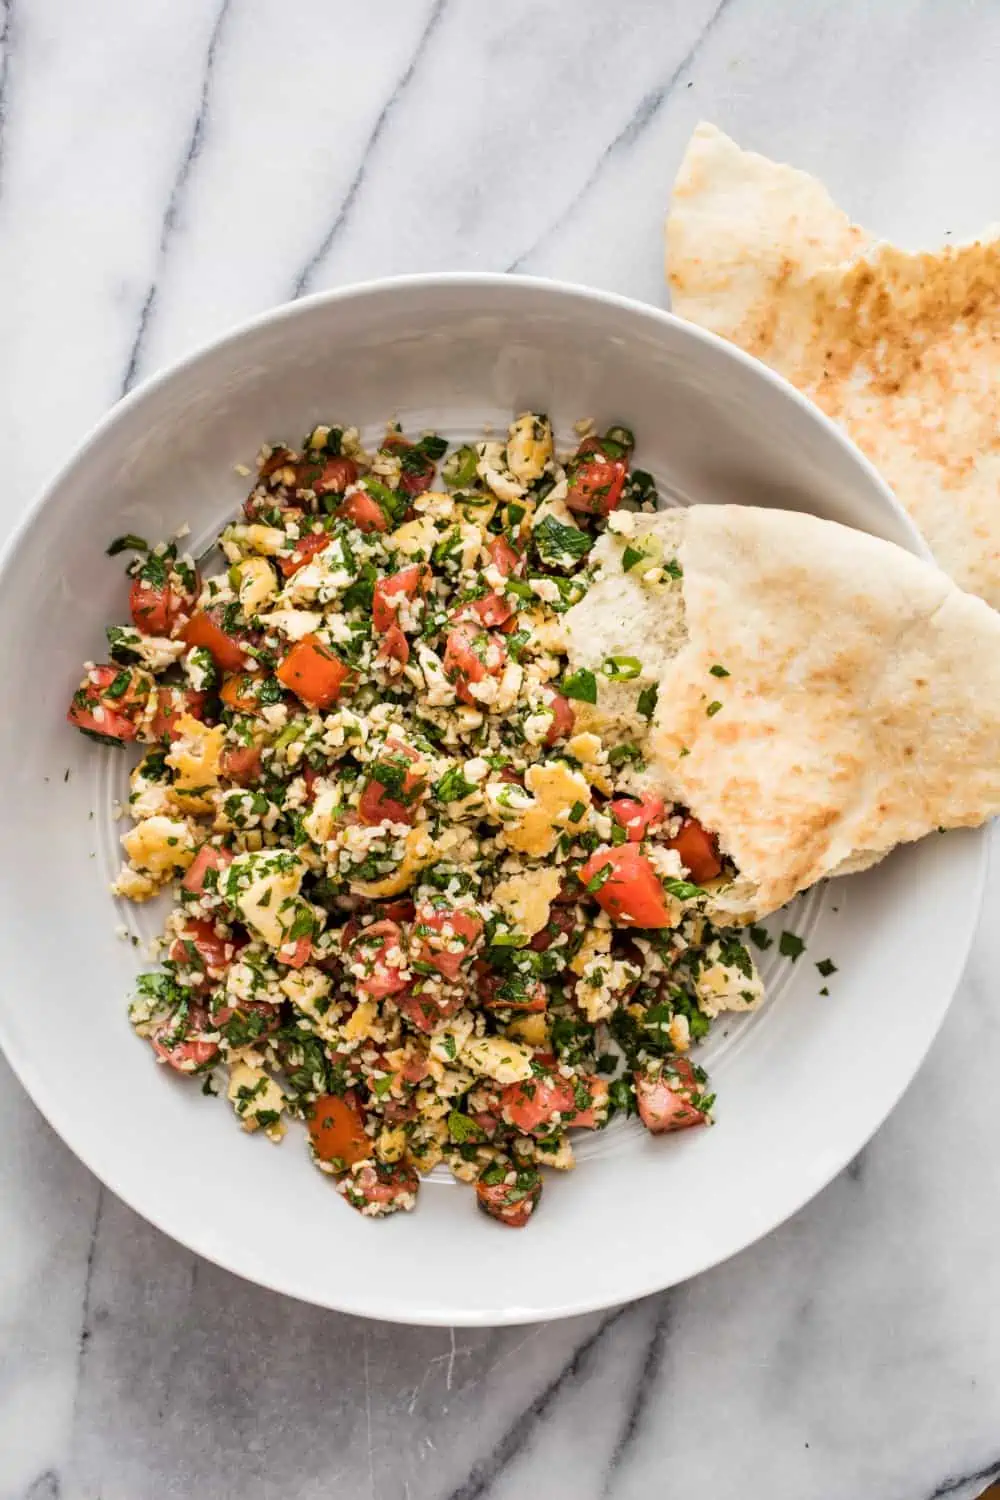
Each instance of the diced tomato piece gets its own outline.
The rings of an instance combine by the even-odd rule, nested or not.
[[[640,798],[629,797],[614,799],[610,804],[610,811],[621,826],[625,828],[630,842],[640,843],[652,825],[662,820],[665,810],[664,799],[654,793],[646,793]]]
[[[211,654],[217,666],[224,672],[240,672],[247,668],[247,656],[243,644],[236,636],[229,634],[221,628],[221,608],[214,606],[206,610],[196,611],[180,630],[181,637],[187,645],[207,648]]]
[[[261,480],[269,478],[280,469],[290,467],[297,471],[298,459],[292,451],[282,445],[276,445],[271,451],[268,457],[261,465],[258,471],[258,476]]]
[[[598,850],[585,862],[578,875],[585,886],[601,881],[591,893],[614,922],[644,928],[660,928],[672,926],[673,921],[663,888],[649,860],[631,842],[617,847]]]
[[[294,969],[300,969],[308,962],[312,954],[312,938],[308,935],[304,935],[283,944],[277,950],[278,961]]]
[[[607,515],[620,503],[628,466],[620,460],[610,461],[598,458],[593,458],[579,464],[572,475],[566,501],[567,506],[575,511],[590,514]]]
[[[417,910],[414,934],[416,945],[416,961],[433,967],[448,980],[457,981],[464,965],[472,954],[483,932],[483,922],[476,914],[458,909],[435,908]]]
[[[428,992],[415,992],[408,990],[394,997],[394,1002],[402,1015],[417,1029],[427,1034],[433,1033],[443,1021],[449,1019],[461,1009],[464,1002],[464,995],[460,989],[450,995],[432,994]]]
[[[151,1037],[152,1046],[159,1061],[182,1073],[191,1074],[213,1063],[218,1056],[219,1048],[217,1041],[204,1039],[200,1032],[215,1030],[215,1025],[201,1006],[191,1006],[183,1036],[174,1040],[178,1028],[173,1020],[167,1020],[155,1030]]]
[[[523,557],[510,543],[506,538],[501,536],[491,540],[489,547],[489,552],[492,563],[505,578],[519,572],[522,568],[524,561]]]
[[[482,1211],[507,1227],[520,1228],[528,1222],[538,1203],[542,1192],[542,1182],[540,1172],[534,1167],[515,1167],[513,1163],[493,1162],[486,1167],[476,1183],[477,1204]]]
[[[436,473],[436,462],[428,456],[415,454],[403,465],[400,476],[400,489],[412,496],[422,494],[430,487]],[[383,450],[401,454],[412,453],[416,445],[401,435],[389,435],[382,444]],[[418,462],[418,458],[422,458],[422,462]]]
[[[373,624],[376,631],[382,633],[397,625],[399,608],[404,599],[412,600],[426,591],[431,581],[431,573],[426,564],[414,564],[404,568],[395,574],[379,579],[374,586],[372,612]]]
[[[187,688],[161,685],[157,687],[154,712],[148,726],[149,733],[154,739],[174,741],[177,737],[176,726],[180,717],[188,715],[197,719],[203,718],[207,694]]]
[[[359,1170],[344,1176],[338,1182],[337,1189],[353,1207],[383,1216],[397,1211],[412,1209],[419,1186],[419,1179],[415,1170],[404,1161],[389,1165],[380,1162],[362,1164]]]
[[[199,896],[204,890],[206,885],[206,877],[210,871],[222,871],[232,862],[234,855],[230,850],[206,843],[199,850],[184,876],[181,883],[184,889]],[[214,881],[209,884],[214,888],[218,881]]]
[[[235,1017],[239,1017],[242,1024],[241,1030],[247,1027],[248,1022],[256,1017],[257,1024],[253,1027],[252,1034],[254,1038],[272,1035],[281,1026],[281,1006],[264,1001],[244,1001],[236,1005],[220,1004],[212,1011],[212,1023],[215,1028],[225,1027]]]
[[[67,715],[68,721],[80,729],[109,741],[128,742],[137,738],[140,721],[145,711],[152,683],[147,675],[132,668],[104,664],[93,668],[87,673],[73,697]]]
[[[278,558],[278,565],[285,578],[290,577],[312,560],[315,555],[323,551],[330,544],[331,538],[327,532],[311,532],[299,538],[291,555]]]
[[[385,633],[377,654],[377,661],[384,664],[390,662],[398,663],[401,668],[409,662],[410,653],[409,641],[398,626],[392,624]]]
[[[364,1114],[355,1096],[350,1093],[344,1096],[332,1095],[320,1095],[308,1110],[308,1129],[313,1152],[317,1159],[325,1163],[347,1168],[372,1157],[374,1149],[373,1139],[366,1134]]]
[[[357,481],[359,471],[356,462],[349,457],[339,456],[327,460],[318,476],[314,478],[311,487],[318,496],[334,493],[343,493],[349,486]]]
[[[667,841],[667,846],[677,851],[682,863],[696,883],[703,883],[721,874],[722,867],[716,835],[707,832],[697,819],[688,816],[683,822],[677,836]]]
[[[653,1075],[638,1072],[634,1075],[639,1114],[642,1122],[651,1133],[663,1133],[687,1128],[707,1123],[709,1113],[691,1102],[701,1094],[698,1081],[691,1063],[686,1058],[678,1058],[664,1064],[661,1071]]]
[[[470,685],[483,681],[489,675],[499,675],[506,661],[506,652],[500,637],[486,632],[471,623],[463,623],[455,626],[448,634],[443,661],[444,676],[454,685],[456,695],[461,701],[473,707],[477,706],[477,701],[469,689]]]
[[[548,1003],[548,994],[544,984],[539,980],[526,980],[495,973],[483,965],[477,979],[477,991],[480,1004],[487,1010],[509,1010],[516,1013],[538,1013],[546,1010]]]
[[[417,753],[397,740],[389,739],[380,755],[373,761],[370,776],[359,801],[358,814],[361,821],[370,826],[385,822],[412,824],[416,813],[416,804],[424,788],[424,776],[404,768],[406,761],[419,759]],[[392,783],[391,790],[380,777],[380,773]]]
[[[223,749],[220,759],[220,771],[223,777],[240,785],[250,785],[261,776],[261,748],[255,745],[227,745]]]
[[[305,785],[305,800],[311,806],[316,797],[315,786],[320,774],[311,766],[306,764],[301,767],[300,773]]]
[[[278,667],[277,674],[279,680],[309,706],[323,710],[336,702],[352,673],[314,633],[305,636],[293,645]]]
[[[345,499],[338,508],[337,515],[349,521],[360,531],[385,533],[389,528],[389,521],[383,509],[372,496],[361,490],[357,490]]]
[[[397,994],[406,988],[409,980],[403,971],[406,965],[405,941],[400,926],[392,920],[383,919],[360,929],[345,944],[345,958],[358,993],[364,998],[378,999]],[[354,972],[360,967],[361,973]]]
[[[491,592],[462,606],[463,609],[469,609],[476,614],[483,625],[489,628],[504,628],[514,617],[517,611],[507,598],[495,592]]]
[[[552,1072],[539,1075],[526,1082],[509,1085],[502,1090],[502,1110],[504,1119],[520,1131],[530,1134],[548,1134],[558,1113],[560,1125],[587,1128],[598,1128],[605,1123],[608,1114],[609,1092],[607,1082],[595,1075],[579,1074],[568,1080],[555,1071],[555,1058],[538,1057],[538,1063],[553,1068]]]
[[[575,726],[575,713],[569,701],[562,694],[553,690],[546,693],[545,697],[546,705],[553,713],[553,720],[543,742],[546,747],[550,747],[562,739],[570,738]]]
[[[171,635],[178,622],[189,614],[193,606],[195,596],[174,588],[170,583],[157,584],[138,576],[132,582],[129,602],[130,612],[136,628],[145,635],[163,637]]]
[[[200,968],[207,979],[216,980],[222,978],[244,943],[231,937],[220,936],[212,922],[196,918],[189,918],[172,944],[169,953],[170,959],[182,968]]]

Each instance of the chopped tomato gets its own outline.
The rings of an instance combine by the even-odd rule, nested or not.
[[[484,631],[470,623],[462,623],[454,627],[448,634],[443,661],[445,677],[454,685],[456,696],[463,702],[474,707],[478,702],[470,691],[470,685],[483,681],[489,675],[500,675],[506,660],[506,651],[500,638]]]
[[[403,970],[406,964],[405,943],[401,929],[397,923],[389,919],[383,919],[360,929],[345,944],[345,958],[358,992],[363,998],[378,999],[397,994],[407,986],[408,979]]]
[[[239,638],[226,632],[221,625],[222,608],[213,606],[208,609],[196,611],[182,627],[180,634],[187,645],[207,648],[211,654],[217,666],[224,672],[238,672],[246,669],[247,657],[243,644]]]
[[[463,965],[470,957],[483,932],[483,922],[477,915],[459,909],[437,908],[425,908],[417,910],[414,930],[417,962],[431,966],[447,979],[453,981],[458,980]]]
[[[186,714],[199,720],[203,718],[207,694],[192,689],[170,686],[157,686],[154,711],[148,727],[150,735],[157,740],[169,739],[172,743],[177,737],[176,728],[178,719]]]
[[[502,628],[510,622],[516,614],[515,608],[506,598],[495,592],[491,592],[462,606],[463,609],[469,609],[476,614],[483,625],[490,628]]]
[[[430,569],[424,564],[413,564],[388,577],[379,578],[374,587],[372,611],[373,624],[377,632],[384,632],[398,625],[398,611],[404,599],[413,600],[418,594],[425,593],[431,581]]]
[[[413,1167],[403,1161],[389,1165],[379,1162],[363,1164],[359,1170],[341,1178],[337,1189],[353,1207],[383,1215],[411,1208],[419,1187],[419,1179]]]
[[[330,534],[311,532],[299,538],[290,556],[278,558],[278,564],[284,577],[289,578],[312,560],[314,556],[324,550],[331,542]]]
[[[678,1058],[664,1064],[659,1072],[651,1076],[638,1071],[635,1075],[636,1096],[641,1121],[651,1133],[664,1133],[707,1123],[708,1112],[693,1102],[701,1093],[693,1065],[686,1058]]]
[[[126,742],[134,740],[139,733],[139,723],[146,707],[151,685],[149,678],[134,669],[107,664],[94,667],[88,672],[72,699],[67,718],[70,723],[90,734],[109,741]]]
[[[553,720],[542,743],[549,748],[561,739],[569,738],[575,726],[575,713],[569,701],[560,693],[553,690],[546,693],[546,706],[553,712]]]
[[[320,1095],[307,1112],[308,1128],[313,1153],[319,1161],[345,1169],[371,1157],[374,1150],[372,1138],[365,1132],[365,1116],[354,1094],[341,1095]]]
[[[621,846],[597,851],[585,863],[579,873],[579,878],[614,922],[645,928],[660,928],[672,926],[673,921],[663,888],[649,860],[631,842]]]
[[[315,800],[316,795],[315,786],[320,774],[309,765],[306,764],[302,766],[300,773],[305,784],[305,800],[310,806]]]
[[[409,495],[414,496],[424,493],[430,486],[435,476],[436,464],[433,459],[417,450],[417,445],[400,435],[389,435],[382,445],[383,450],[411,456],[404,461],[400,476],[400,488]]]
[[[489,547],[489,552],[492,563],[505,578],[520,571],[523,565],[524,558],[510,543],[507,539],[501,536],[491,540]]]
[[[224,681],[219,695],[223,703],[228,707],[238,712],[248,714],[260,714],[262,706],[261,690],[268,678],[268,673],[256,669],[230,675]]]
[[[541,1176],[537,1168],[525,1166],[518,1167],[506,1162],[492,1162],[483,1171],[476,1183],[477,1202],[480,1210],[508,1227],[520,1228],[527,1224],[539,1201],[542,1190]]]
[[[598,457],[581,462],[573,472],[566,500],[567,506],[575,511],[589,514],[608,515],[620,502],[628,466],[620,461],[607,461]]]
[[[350,457],[338,456],[327,460],[318,476],[314,478],[311,487],[318,496],[334,493],[342,493],[358,479],[358,466]]]
[[[175,634],[177,625],[191,614],[198,594],[197,581],[193,589],[185,589],[174,573],[161,583],[144,578],[141,573],[133,580],[130,591],[129,607],[134,624],[141,633],[152,636],[165,637]]]
[[[309,634],[293,645],[278,667],[277,672],[278,679],[310,707],[324,709],[336,702],[351,674],[349,668],[334,655],[331,649],[314,634]]]
[[[261,773],[261,749],[258,745],[235,746],[226,745],[223,749],[220,759],[220,770],[223,777],[240,785],[249,785],[258,779]]]
[[[722,869],[716,836],[705,830],[697,819],[689,817],[684,819],[678,834],[667,842],[667,846],[677,851],[683,864],[695,882],[703,883],[719,875]]]
[[[278,961],[294,969],[301,969],[309,960],[312,953],[312,939],[308,934],[282,944],[277,951]]]
[[[235,956],[243,944],[230,937],[220,936],[212,922],[196,918],[189,918],[170,947],[169,958],[182,969],[200,972],[202,981],[214,981],[223,978]]]
[[[213,1063],[218,1055],[219,1049],[217,1041],[206,1039],[199,1033],[214,1030],[214,1024],[201,1006],[191,1006],[183,1034],[177,1038],[178,1027],[173,1020],[168,1020],[156,1028],[151,1037],[152,1046],[159,1061],[185,1074],[193,1073]]]
[[[414,750],[398,741],[389,739],[380,755],[371,764],[370,776],[359,800],[358,814],[361,821],[370,827],[383,822],[413,824],[417,802],[425,786],[424,776],[407,769],[407,762],[420,758]]]
[[[232,862],[234,855],[230,850],[205,843],[199,850],[184,876],[181,883],[184,889],[196,895],[202,894],[206,887],[206,878],[211,871],[218,872],[224,869]],[[211,889],[217,887],[217,873],[216,878],[208,882]]]
[[[611,813],[621,826],[625,828],[630,842],[639,843],[646,835],[650,826],[662,820],[665,810],[665,801],[655,793],[646,793],[639,799],[628,797],[614,799],[610,804]]]
[[[504,1119],[520,1131],[530,1134],[548,1134],[555,1124],[586,1128],[598,1128],[605,1123],[608,1114],[609,1092],[607,1082],[595,1075],[579,1074],[569,1080],[557,1072],[555,1058],[539,1056],[536,1062],[553,1070],[537,1076],[526,1082],[509,1085],[502,1090],[502,1110]]]
[[[396,996],[394,1002],[401,1013],[411,1025],[426,1034],[433,1033],[445,1020],[449,1019],[462,1008],[464,997],[461,991],[457,990],[450,996],[427,993],[415,993],[408,990]]]
[[[478,999],[486,1010],[508,1010],[518,1013],[534,1013],[546,1010],[548,1003],[548,995],[544,984],[538,979],[525,980],[517,976],[506,976],[489,971],[485,965],[477,980]]]
[[[409,642],[399,627],[392,624],[385,633],[377,654],[377,661],[384,664],[391,662],[398,663],[400,667],[405,666],[409,660],[410,654]]]
[[[356,528],[363,532],[376,532],[385,533],[389,528],[389,522],[383,509],[373,497],[359,489],[346,498],[339,507],[337,513],[340,517],[351,522]]]

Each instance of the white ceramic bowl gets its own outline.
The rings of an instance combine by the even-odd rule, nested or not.
[[[948,834],[901,851],[875,871],[812,893],[778,923],[803,934],[810,946],[795,965],[766,954],[771,1000],[753,1019],[723,1025],[704,1052],[719,1096],[717,1127],[658,1139],[624,1123],[583,1140],[576,1172],[548,1178],[540,1211],[527,1230],[515,1234],[476,1213],[469,1189],[431,1179],[414,1214],[375,1224],[356,1215],[312,1166],[296,1129],[280,1149],[239,1132],[227,1106],[158,1067],[128,1026],[124,1006],[140,964],[134,948],[114,933],[120,923],[151,936],[155,915],[115,904],[107,890],[118,861],[111,800],[125,788],[125,757],[92,744],[63,722],[83,658],[103,658],[103,625],[127,615],[122,560],[104,557],[108,539],[125,532],[161,537],[188,521],[197,552],[240,504],[247,483],[233,471],[266,439],[297,438],[319,419],[356,422],[373,434],[394,413],[408,426],[467,437],[526,408],[548,410],[566,439],[576,418],[626,422],[638,432],[638,461],[680,499],[776,504],[807,509],[922,550],[913,528],[870,466],[818,411],[753,360],[677,319],[623,299],[537,280],[457,275],[399,279],[329,294],[271,312],[145,385],[113,410],[39,501],[4,556],[0,594],[3,699],[10,719],[0,750],[6,833],[0,880],[0,948],[4,956],[0,1040],[23,1083],[59,1134],[109,1187],[166,1233],[245,1277],[318,1304],[401,1321],[462,1324],[519,1322],[575,1313],[649,1293],[713,1265],[776,1226],[830,1180],[866,1142],[910,1081],[945,1014],[974,930],[986,853],[980,833]],[[830,956],[838,966],[825,998],[814,962]]]

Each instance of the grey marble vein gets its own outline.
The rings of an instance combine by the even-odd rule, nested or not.
[[[479,1500],[488,1495],[498,1479],[524,1449],[537,1425],[544,1420],[553,1405],[570,1385],[586,1376],[606,1336],[628,1312],[629,1308],[619,1308],[604,1318],[593,1333],[584,1340],[554,1378],[545,1387],[516,1417],[487,1457],[474,1463],[467,1479],[448,1495],[448,1500]]]
[[[352,180],[332,222],[292,283],[292,299],[307,294],[317,273],[346,224],[365,181],[371,159],[376,150],[393,114],[410,87],[422,59],[446,9],[448,0],[435,0],[409,62],[391,90],[377,117],[364,147]]]
[[[688,73],[712,35],[733,0],[717,0],[715,7],[690,46],[664,82],[647,91],[624,124],[601,154],[587,178],[553,223],[506,268],[511,272],[522,271],[532,256],[552,239],[572,217],[580,205],[607,171],[613,167],[617,158],[632,147],[655,120],[670,97],[677,83]]]
[[[202,70],[197,110],[170,191],[160,228],[156,265],[142,304],[122,383],[122,394],[128,393],[135,383],[140,369],[147,333],[154,313],[159,292],[159,282],[183,205],[191,175],[203,147],[208,117],[215,64],[224,27],[234,0],[221,0],[212,27]]]
[[[670,1293],[662,1293],[652,1304],[656,1309],[645,1346],[641,1349],[634,1382],[630,1391],[624,1421],[615,1442],[608,1465],[602,1495],[610,1497],[614,1488],[618,1471],[622,1468],[628,1457],[646,1416],[651,1396],[659,1383],[664,1361],[670,1321]]]
[[[0,201],[3,195],[6,143],[10,104],[11,63],[14,41],[14,10],[15,0],[0,0]]]

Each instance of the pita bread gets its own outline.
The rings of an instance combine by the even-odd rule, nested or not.
[[[702,123],[695,131],[678,174],[667,224],[668,268],[674,311],[734,342],[781,373],[841,424],[886,478],[930,545],[938,561],[960,585],[1000,609],[1000,238],[995,231],[972,243],[915,255],[873,238],[848,219],[814,178],[741,149],[718,129]]]
[[[723,920],[749,920],[766,914],[825,876],[866,868],[897,846],[941,828],[978,825],[1000,811],[1000,615],[954,585],[941,571],[888,542],[806,514],[738,506],[695,506],[612,520],[630,536],[609,530],[594,549],[599,573],[585,598],[566,614],[570,660],[593,670],[610,655],[636,655],[659,680],[659,702],[647,736],[645,777],[717,834],[740,879],[713,892],[710,912]],[[622,556],[626,544],[680,563],[680,580],[642,581],[640,566],[623,573]],[[664,623],[651,651],[634,595],[651,589]]]

